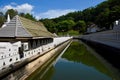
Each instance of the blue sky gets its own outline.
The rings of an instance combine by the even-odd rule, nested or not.
[[[70,12],[79,11],[77,10],[82,10],[89,7],[95,6],[100,3],[106,0],[0,0],[0,11],[4,12],[8,9],[15,9],[19,12],[29,13],[34,15],[37,19],[44,18],[53,18],[58,17],[62,15],[64,15]]]

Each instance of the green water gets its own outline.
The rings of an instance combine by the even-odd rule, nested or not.
[[[106,64],[103,64],[101,60],[100,60],[89,51],[84,45],[85,44],[83,44],[78,41],[73,41],[69,48],[66,51],[62,56],[59,56],[59,58],[57,58],[53,61],[46,67],[41,72],[38,68],[37,72],[30,77],[29,80],[117,80],[113,75],[109,69],[108,71],[108,68],[104,65]]]

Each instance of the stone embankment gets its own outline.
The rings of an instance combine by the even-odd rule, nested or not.
[[[22,80],[26,79],[26,78],[32,74],[36,69],[42,66],[46,63],[53,57],[59,53],[63,50],[64,50],[67,45],[70,44],[72,38],[70,37],[63,37],[59,38],[54,38],[52,45],[54,45],[54,47],[49,50],[43,51],[45,52],[41,54],[43,55],[35,55],[30,58],[27,59],[14,64],[14,65],[11,66],[5,69],[0,72],[0,76],[1,78],[5,78],[6,76],[6,79],[13,80],[17,79]],[[24,71],[21,70],[21,73],[20,70],[18,74],[17,71],[18,70],[23,67],[24,67]]]

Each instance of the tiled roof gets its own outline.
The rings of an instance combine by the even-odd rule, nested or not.
[[[53,37],[53,34],[48,31],[47,30],[41,22],[37,22],[29,20],[25,18],[21,17],[17,15],[10,21],[10,22],[6,24],[6,26],[0,29],[0,37]]]

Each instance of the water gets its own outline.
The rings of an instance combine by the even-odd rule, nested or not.
[[[98,70],[95,69],[94,66],[89,66],[83,63],[80,63],[72,62],[62,59],[60,59],[57,64],[56,63],[55,70],[56,70],[51,80],[112,80],[111,77],[110,77],[107,75],[103,73]]]
[[[97,53],[93,52],[92,52],[81,43],[78,41],[74,41],[64,54],[58,58],[57,58],[46,67],[45,67],[43,71],[39,71],[39,68],[36,73],[32,74],[33,75],[29,77],[28,80],[120,80],[120,79],[116,79],[117,74],[113,74],[113,70],[110,69],[112,68],[108,68],[107,64],[103,63],[105,62],[103,61],[95,55]]]

